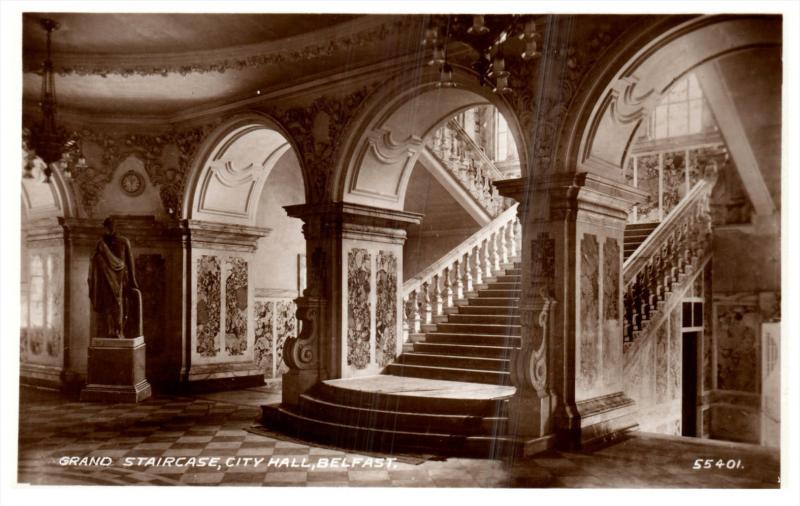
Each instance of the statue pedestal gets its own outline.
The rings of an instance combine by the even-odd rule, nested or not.
[[[142,401],[152,396],[151,387],[145,376],[145,347],[144,336],[131,339],[123,338],[92,338],[88,352],[88,375],[86,387],[81,391],[80,400],[92,402],[115,402],[134,403]]]

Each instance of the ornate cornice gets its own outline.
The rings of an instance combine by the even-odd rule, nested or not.
[[[96,75],[104,77],[109,75],[130,76],[165,76],[171,73],[183,75],[195,73],[225,72],[229,70],[236,70],[280,64],[286,64],[328,57],[338,52],[345,52],[387,40],[394,35],[408,30],[415,21],[411,16],[365,16],[355,20],[291,38],[225,49],[178,53],[148,54],[136,54],[120,56],[57,54],[53,57],[57,74]],[[38,54],[32,54],[23,59],[24,72],[40,72],[41,59]]]

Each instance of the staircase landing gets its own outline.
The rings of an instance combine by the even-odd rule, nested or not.
[[[515,393],[515,387],[508,386],[484,384],[410,377],[404,377],[385,374],[380,375],[356,378],[329,380],[323,383],[333,387],[370,393],[435,398],[466,399],[481,400],[502,399],[510,397]]]

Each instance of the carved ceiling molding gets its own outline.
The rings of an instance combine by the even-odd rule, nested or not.
[[[95,75],[105,77],[111,75],[128,76],[166,76],[171,73],[183,75],[217,72],[224,73],[229,70],[236,70],[280,64],[288,64],[328,57],[338,52],[344,52],[385,41],[395,35],[404,33],[419,21],[407,16],[374,25],[372,21],[364,28],[360,27],[370,20],[360,21],[355,27],[341,26],[307,34],[298,40],[288,39],[227,49],[175,54],[144,54],[113,57],[94,55],[72,55],[54,54],[55,72],[61,75]],[[35,55],[23,59],[23,72],[41,73],[41,58]],[[348,29],[358,31],[348,34]]]
[[[626,27],[620,23],[613,28],[610,23],[598,26],[584,41],[575,41],[575,36],[565,40],[544,40],[543,55],[538,62],[533,64],[516,60],[506,61],[511,71],[510,85],[516,91],[507,98],[508,103],[519,119],[522,131],[527,133],[530,147],[531,168],[534,174],[542,174],[551,172],[555,163],[558,138],[571,105],[583,80],[608,47],[622,34]],[[564,19],[551,17],[551,23],[563,23]],[[558,33],[560,27],[552,26],[551,30]],[[580,35],[580,29],[572,32]]]
[[[329,182],[333,173],[344,138],[352,122],[360,113],[367,98],[382,83],[374,82],[346,95],[338,97],[324,95],[316,99],[309,106],[299,106],[287,109],[274,107],[267,110],[286,130],[292,137],[295,142],[295,147],[304,169],[308,203],[318,203],[324,201],[330,194]]]
[[[101,149],[100,163],[92,163],[85,169],[75,172],[70,180],[72,186],[79,194],[81,203],[87,215],[92,216],[101,195],[106,185],[112,182],[115,171],[122,162],[130,156],[134,156],[141,160],[151,183],[157,187],[164,208],[170,216],[176,217],[181,205],[186,178],[201,142],[222,119],[218,119],[202,125],[181,129],[174,128],[159,134],[142,134],[138,133],[116,134],[84,127],[76,131],[78,138],[84,143],[92,143]],[[163,157],[165,146],[175,145],[178,152],[178,164],[165,166]]]

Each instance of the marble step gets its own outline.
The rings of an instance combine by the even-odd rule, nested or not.
[[[510,385],[510,373],[506,371],[490,371],[470,369],[452,368],[428,366],[400,364],[395,362],[386,367],[384,372],[395,376],[410,377],[465,382],[493,384],[494,385]]]
[[[510,361],[506,358],[496,358],[476,356],[463,356],[433,353],[408,352],[401,355],[395,363],[406,365],[419,365],[424,366],[479,370],[496,371],[510,371]]]
[[[388,430],[400,429],[404,431],[444,434],[479,435],[506,432],[508,417],[487,417],[458,414],[445,414],[409,411],[384,410],[347,405],[339,402],[332,402],[304,394],[300,398],[298,412],[308,418],[360,427]]]
[[[308,417],[275,405],[262,407],[261,423],[272,430],[278,430],[296,438],[323,442],[339,447],[371,452],[395,453],[399,451],[457,455],[482,458],[495,458],[499,456],[518,453],[520,448],[512,438],[490,434],[475,436],[456,434],[421,432],[394,429],[388,430],[333,422]]]
[[[521,292],[521,288],[505,289],[495,289],[490,287],[486,289],[482,289],[478,291],[478,298],[485,298],[483,297],[492,298],[514,298],[519,299]]]
[[[447,323],[462,324],[487,324],[510,325],[520,325],[520,315],[492,314],[466,314],[458,312],[447,316]]]
[[[521,275],[500,275],[493,278],[493,282],[502,283],[512,283],[517,284],[521,283]]]
[[[423,342],[413,343],[412,348],[414,352],[443,355],[448,355],[464,357],[469,356],[473,356],[485,358],[496,358],[500,359],[509,358],[514,348],[506,346],[493,346],[462,344]]]
[[[521,335],[521,326],[518,324],[514,325],[504,324],[474,323],[461,323],[449,322],[436,324],[436,328],[435,332],[448,333],[477,334],[488,334],[510,336],[517,336]]]
[[[496,315],[519,316],[519,309],[518,305],[504,306],[476,305],[462,305],[457,308],[457,312],[451,314],[478,315]]]
[[[519,297],[496,297],[480,296],[478,297],[472,297],[468,299],[468,306],[518,306],[519,302]]]
[[[496,334],[449,333],[441,332],[426,333],[424,342],[474,345],[492,346],[515,347],[520,345],[520,336],[512,336]]]
[[[337,403],[355,407],[388,411],[433,413],[466,416],[507,416],[508,397],[514,392],[507,387],[502,387],[420,379],[409,379],[386,374],[371,377],[347,380],[334,380],[338,385],[369,385],[369,389],[347,388],[337,387],[325,382],[316,385],[306,394],[331,403]]]
[[[493,290],[521,290],[521,282],[517,281],[518,282],[501,282],[492,282],[486,283],[486,289]]]

